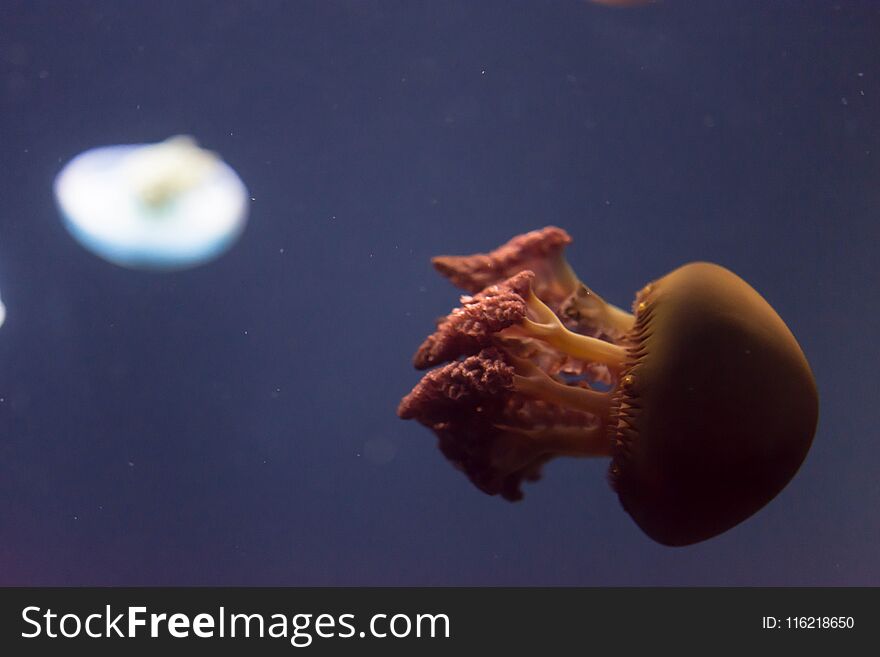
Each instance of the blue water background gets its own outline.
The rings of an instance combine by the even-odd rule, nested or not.
[[[9,315],[0,333],[0,584],[410,584],[647,585],[880,584],[879,377],[880,323],[880,8],[875,2],[668,1],[642,9],[614,10],[584,2],[279,2],[57,2],[6,0],[0,6],[0,290]],[[626,306],[640,285],[691,259],[713,260],[735,270],[766,296],[797,336],[814,369],[821,394],[821,422],[814,446],[797,478],[767,508],[734,530],[697,546],[674,550],[650,542],[620,508],[600,461],[557,461],[518,505],[482,495],[440,456],[427,429],[395,418],[396,402],[417,380],[410,354],[457,295],[428,265],[431,254],[485,251],[517,233],[548,224],[563,226],[575,237],[569,260],[584,280],[611,301]],[[62,226],[51,198],[52,179],[66,160],[93,146],[158,140],[180,133],[193,135],[227,160],[250,186],[251,222],[239,243],[217,262],[185,273],[131,272],[104,262],[77,246]]]

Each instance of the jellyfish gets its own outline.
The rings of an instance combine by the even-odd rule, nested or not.
[[[97,255],[117,265],[139,269],[166,270],[182,269],[210,261],[226,251],[240,235],[246,222],[248,193],[241,179],[217,154],[200,148],[192,137],[176,136],[156,144],[117,145],[91,149],[77,156],[62,169],[54,183],[55,197],[66,227],[79,243]]]
[[[1,298],[0,301],[0,328],[4,324],[6,316],[6,308]]]
[[[718,265],[700,261],[685,265],[648,284],[636,294],[631,313],[608,303],[580,281],[563,256],[571,238],[560,228],[549,227],[516,237],[491,253],[434,258],[434,268],[468,293],[418,349],[413,360],[417,369],[431,369],[399,404],[399,417],[416,420],[436,433],[440,451],[482,491],[514,501],[522,499],[522,482],[539,480],[543,465],[555,457],[609,457],[609,480],[625,510],[650,538],[669,547],[694,544],[725,532],[759,511],[787,485],[803,462],[814,438],[818,411],[818,393],[808,362],[792,333],[767,301],[738,275]]]

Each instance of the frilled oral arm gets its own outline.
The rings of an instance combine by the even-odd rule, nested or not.
[[[542,465],[556,456],[597,457],[612,454],[608,428],[614,389],[628,357],[623,338],[633,325],[633,316],[605,302],[582,284],[564,259],[563,249],[571,240],[561,229],[548,228],[515,238],[490,254],[436,258],[433,264],[457,285],[474,294],[461,297],[461,305],[439,322],[436,331],[420,346],[413,360],[416,368],[425,369],[447,363],[428,372],[398,407],[400,417],[416,419],[436,432],[443,453],[483,491],[513,500],[521,498],[520,482],[539,478]]]
[[[611,338],[619,338],[632,328],[634,321],[632,314],[607,302],[582,282],[566,260],[564,252],[572,240],[565,230],[551,226],[517,236],[489,253],[481,253],[465,256],[440,256],[433,258],[432,262],[436,270],[451,281],[456,286],[474,295],[490,285],[495,285],[526,269],[536,274],[535,293],[543,300],[563,319],[565,324],[583,334],[603,334]]]

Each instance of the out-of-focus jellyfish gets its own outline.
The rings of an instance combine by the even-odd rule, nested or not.
[[[442,452],[484,492],[513,500],[522,498],[521,482],[538,480],[543,464],[556,456],[611,457],[610,480],[626,511],[651,538],[666,545],[687,545],[715,536],[742,522],[774,498],[797,472],[810,447],[817,423],[818,395],[811,370],[795,338],[771,306],[742,279],[713,263],[688,263],[638,291],[630,314],[605,302],[578,279],[562,255],[571,238],[561,229],[551,227],[519,236],[489,254],[434,258],[435,268],[469,293],[418,350],[413,361],[419,370],[448,363],[429,372],[399,405],[399,416],[416,419],[436,432]]]
[[[0,328],[4,324],[6,316],[6,308],[2,301],[2,299],[0,299]]]
[[[55,196],[67,228],[83,246],[106,260],[126,267],[165,270],[185,268],[209,261],[226,251],[240,234],[246,221],[248,192],[239,176],[214,153],[200,148],[191,137],[177,136],[156,144],[120,145],[96,148],[80,154],[65,166],[55,180]]]

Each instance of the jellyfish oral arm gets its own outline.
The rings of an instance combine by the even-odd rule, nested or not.
[[[596,425],[590,428],[578,427],[570,427],[546,429],[526,429],[521,427],[499,424],[495,424],[497,429],[527,438],[533,443],[535,451],[556,456],[560,456],[580,458],[610,458],[612,454],[612,446],[607,436],[605,425]]]
[[[611,457],[611,445],[607,438],[607,429],[612,400],[612,393],[560,383],[529,361],[517,358],[509,358],[514,364],[513,388],[524,397],[553,404],[560,408],[583,412],[595,417],[597,421],[592,427],[565,428],[558,427],[520,431],[541,442],[544,449],[557,455],[603,457]]]
[[[626,357],[626,350],[622,347],[606,341],[572,332],[565,327],[549,307],[532,293],[526,299],[528,308],[538,321],[526,318],[518,325],[509,330],[513,332],[518,331],[523,335],[542,340],[568,355],[581,360],[605,364],[616,374],[624,368]]]
[[[565,289],[570,301],[568,309],[569,314],[573,313],[580,318],[587,318],[593,324],[617,335],[623,335],[632,329],[635,321],[634,315],[606,301],[582,282],[561,253],[554,268],[556,279]]]
[[[606,302],[592,293],[585,285],[584,288],[586,294],[591,296],[601,302],[602,306],[601,318],[603,322],[612,327],[620,334],[624,334],[628,332],[633,328],[635,321],[634,315],[612,304]]]
[[[623,372],[629,359],[626,337],[635,324],[634,316],[607,303],[583,284],[568,264],[562,251],[570,239],[562,230],[550,227],[517,237],[488,254],[435,257],[435,268],[468,293],[418,349],[413,361],[418,370],[442,365],[426,374],[416,387],[402,400],[397,412],[402,418],[415,419],[435,431],[442,452],[482,490],[514,501],[521,498],[520,483],[538,479],[542,465],[557,456],[588,457],[613,457],[614,409]],[[590,387],[595,381],[610,387]]]
[[[526,336],[542,339],[548,344],[573,357],[582,360],[608,365],[615,373],[623,369],[626,352],[622,347],[599,339],[581,335],[571,332],[559,323],[553,324],[537,323],[527,319],[518,327]]]
[[[610,408],[611,396],[607,393],[563,384],[555,381],[548,376],[540,374],[526,376],[514,375],[514,386],[516,390],[524,395],[535,399],[553,403],[561,407],[585,412],[595,415],[604,427],[607,423],[607,419]]]

